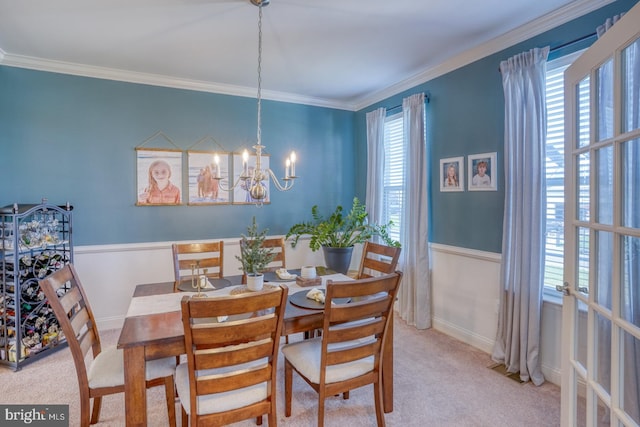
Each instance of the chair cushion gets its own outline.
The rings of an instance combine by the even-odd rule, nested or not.
[[[197,397],[197,411],[199,415],[215,413],[236,409],[265,400],[269,394],[267,382],[240,389],[226,392]],[[188,415],[190,412],[190,399],[189,372],[187,363],[182,363],[175,369],[175,381],[177,392],[183,407]],[[200,371],[199,375],[209,375],[222,373],[221,369],[211,369],[213,370]],[[230,370],[226,369],[223,371],[227,372]]]
[[[299,372],[313,383],[319,384],[320,378],[320,368],[322,344],[322,337],[320,337],[285,345],[281,348],[284,356],[296,369]],[[325,378],[325,383],[330,383],[342,381],[362,375],[373,370],[374,357],[370,356],[365,358],[342,364],[329,366],[327,368]],[[328,346],[330,350],[346,346],[347,342],[335,345]]]
[[[101,352],[91,363],[88,372],[88,377],[89,387],[93,389],[97,388],[117,386],[124,384],[124,362],[123,351],[113,346],[103,348]],[[173,375],[176,364],[176,357],[169,357],[146,362],[146,380],[161,378]]]

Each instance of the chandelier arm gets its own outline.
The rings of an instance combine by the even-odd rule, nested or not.
[[[235,182],[232,186],[226,188],[222,185],[221,178],[216,178],[219,182],[219,187],[222,191],[229,192],[233,191],[240,183],[242,181],[244,181],[248,179],[247,177],[240,176]]]
[[[285,178],[285,182],[284,186],[280,184],[279,180],[271,169],[266,169],[266,170],[270,176],[272,181],[276,187],[279,191],[287,191],[291,189],[293,187],[295,180],[291,178]]]

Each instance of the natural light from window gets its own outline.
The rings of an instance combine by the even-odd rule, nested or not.
[[[547,65],[546,84],[547,130],[546,141],[546,184],[547,190],[546,215],[545,254],[544,287],[544,295],[556,301],[561,302],[560,294],[556,290],[557,285],[563,285],[564,237],[564,214],[565,210],[564,193],[564,175],[565,171],[564,142],[564,72],[582,52],[577,52],[549,62]],[[586,113],[588,117],[589,112],[580,111],[580,114]]]
[[[383,224],[392,221],[393,225],[389,231],[390,237],[395,240],[400,241],[402,211],[404,191],[404,168],[403,119],[402,112],[389,116],[385,119],[384,136],[385,167],[384,174],[383,207],[384,211],[383,218]]]

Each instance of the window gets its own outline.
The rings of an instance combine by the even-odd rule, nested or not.
[[[547,189],[546,212],[545,259],[544,284],[544,296],[560,301],[559,295],[556,290],[556,285],[563,285],[564,229],[564,119],[564,72],[581,53],[581,51],[551,61],[547,64],[546,85],[547,126],[546,143],[546,183]]]
[[[384,139],[385,167],[384,174],[383,205],[383,224],[392,221],[393,225],[389,231],[390,237],[395,240],[399,241],[400,237],[402,210],[404,191],[404,168],[405,158],[403,138],[403,113],[398,113],[385,118]]]

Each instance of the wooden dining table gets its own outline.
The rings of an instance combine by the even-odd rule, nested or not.
[[[126,426],[147,426],[147,406],[145,378],[146,361],[185,354],[184,334],[179,303],[177,310],[169,309],[159,312],[127,315],[116,346],[123,351],[124,361]],[[288,301],[285,311],[282,335],[286,336],[296,333],[313,331],[323,327],[323,310],[301,308]],[[382,363],[384,411],[389,414],[393,409],[393,316],[384,349]],[[136,286],[128,314],[131,312],[132,305],[136,298],[174,293],[175,287],[174,282],[143,284]],[[225,277],[231,286],[241,286],[241,276]],[[353,279],[343,275],[331,275],[326,277],[336,281]],[[304,290],[292,282],[287,284],[290,288],[289,294]],[[211,291],[210,296],[215,297],[216,291]]]

